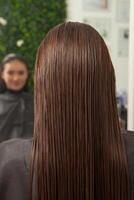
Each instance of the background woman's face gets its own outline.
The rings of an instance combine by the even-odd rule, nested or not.
[[[28,71],[26,65],[22,62],[18,60],[15,60],[5,64],[4,67],[2,74],[2,78],[5,82],[7,89],[10,89],[14,91],[18,91],[22,89],[25,85],[28,78]]]

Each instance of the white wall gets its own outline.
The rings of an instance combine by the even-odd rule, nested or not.
[[[116,19],[119,19],[118,14],[120,8],[121,10],[121,6],[125,8],[127,10],[121,11],[125,13],[122,15],[129,13],[129,0],[109,0],[110,5],[110,9],[108,10],[102,11],[97,11],[93,10],[83,9],[83,1],[87,1],[85,0],[67,0],[68,6],[68,20],[73,21],[77,21],[89,23],[93,26],[94,20],[94,19],[98,19],[104,21],[104,26],[106,26],[107,26],[110,31],[109,32],[109,36],[108,38],[104,38],[107,44],[109,48],[110,53],[115,68],[116,78],[117,91],[123,90],[128,91],[128,55],[120,56],[119,55],[119,44],[120,33],[120,29],[128,29],[129,25],[127,20],[123,20],[123,22],[118,22],[120,21]],[[123,49],[123,44],[122,46],[122,50],[125,50],[127,45],[125,47],[125,44]],[[97,23],[95,26],[96,30],[97,28]],[[107,21],[106,25],[105,25],[105,21]],[[120,1],[120,5],[118,4]],[[98,31],[100,31],[99,28]]]
[[[129,82],[128,99],[128,128],[129,130],[133,130],[134,132],[134,1],[132,0],[129,2],[131,3],[130,10],[130,38],[129,45],[130,43],[129,48]]]

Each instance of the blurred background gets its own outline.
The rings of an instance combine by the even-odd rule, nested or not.
[[[88,23],[93,26],[97,29],[104,39],[109,49],[110,54],[115,68],[116,77],[117,93],[117,104],[121,121],[123,127],[127,128],[128,98],[129,93],[131,93],[130,97],[129,110],[134,113],[133,105],[134,97],[131,97],[133,90],[129,85],[133,85],[133,80],[129,83],[129,70],[131,63],[129,55],[130,45],[130,4],[131,0],[18,0],[0,0],[0,61],[7,53],[14,53],[22,55],[27,61],[29,63],[31,76],[30,81],[30,86],[32,91],[33,85],[33,81],[32,76],[34,67],[35,57],[38,45],[48,30],[54,26],[59,23],[67,20],[74,21],[78,21]],[[131,113],[129,118],[130,118],[131,124],[129,129],[134,129],[134,119]]]
[[[65,0],[10,0],[0,0],[0,61],[6,54],[13,53],[21,55],[26,59],[30,67],[31,74],[32,74],[34,66],[36,52],[39,45],[42,39],[49,29],[61,22],[65,21],[66,17],[66,5]],[[30,83],[32,88],[33,83],[32,78]]]
[[[129,33],[130,11],[130,0],[68,0],[68,9],[67,13],[68,15],[68,19],[72,21],[79,21],[87,23],[91,25],[97,29],[104,39],[108,47],[112,60],[113,64],[115,68],[116,77],[117,103],[122,129],[127,128],[128,96],[128,76],[129,70],[128,72],[129,58]]]

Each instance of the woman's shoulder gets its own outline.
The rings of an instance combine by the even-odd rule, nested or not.
[[[13,139],[7,140],[1,143],[0,144],[0,155],[1,153],[1,152],[5,154],[10,154],[11,156],[11,154],[15,155],[20,154],[18,155],[24,154],[30,149],[32,142],[32,138],[26,139],[22,138],[24,139],[20,138],[17,138]],[[16,153],[16,154],[13,153],[17,152]],[[22,152],[20,151],[23,150]]]
[[[25,138],[21,139],[23,138],[14,138],[16,139],[12,139],[4,141],[5,142],[0,143],[0,150],[3,149],[7,149],[11,147],[13,147],[13,149],[16,148],[25,147],[29,146],[32,142],[33,139],[31,138],[27,138],[29,139]]]
[[[129,178],[130,182],[131,200],[132,199],[134,199],[134,132],[132,131],[127,131],[127,132],[123,134],[125,144],[127,157],[128,163]]]
[[[134,132],[132,131],[128,131],[125,133],[123,133],[124,143],[125,143],[126,151],[128,159],[128,162],[130,166],[134,168]]]
[[[0,101],[4,100],[8,100],[9,99],[8,95],[4,93],[0,93]]]
[[[17,99],[21,97],[27,99],[32,99],[33,97],[33,93],[29,92],[21,91],[23,92],[17,92],[19,93],[10,91],[4,91],[6,92],[1,92],[0,95],[0,100],[11,100],[9,99],[13,100],[11,99]]]
[[[28,200],[29,198],[29,184],[30,186],[29,177],[29,166],[28,168],[29,162],[29,158],[31,148],[32,140],[30,139],[13,139],[1,143],[0,146],[0,199],[5,200],[14,200],[23,199]]]
[[[134,154],[134,131],[125,131],[127,132],[123,133],[123,135],[125,143],[127,150],[127,152],[131,152],[132,153],[133,152]]]
[[[14,163],[21,162],[25,163],[25,159],[26,160],[28,155],[30,154],[32,142],[32,139],[10,139],[12,140],[8,140],[4,142],[0,143],[0,167],[4,166],[8,164],[11,168],[10,164],[14,165]]]

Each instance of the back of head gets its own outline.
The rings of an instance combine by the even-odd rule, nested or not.
[[[69,22],[57,26],[50,31],[42,42],[38,50],[36,63],[35,76],[35,127],[33,151],[33,166],[32,171],[37,179],[37,192],[39,200],[94,200],[124,200],[128,199],[128,177],[126,156],[121,136],[116,105],[115,88],[115,79],[113,66],[106,46],[103,40],[96,30],[90,26],[81,23]]]

